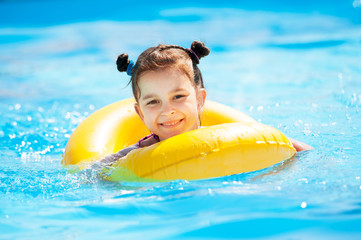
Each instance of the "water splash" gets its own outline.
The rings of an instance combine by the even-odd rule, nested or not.
[[[361,0],[354,0],[353,5],[354,8],[360,7],[361,5]]]

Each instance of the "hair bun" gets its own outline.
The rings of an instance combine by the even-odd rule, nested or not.
[[[201,59],[201,58],[206,56],[210,53],[210,49],[207,47],[206,47],[204,43],[199,41],[194,41],[191,45],[191,50],[196,54],[199,59]]]
[[[126,72],[129,64],[130,62],[130,60],[128,58],[128,54],[124,53],[120,55],[119,55],[116,61],[118,71],[122,72]]]

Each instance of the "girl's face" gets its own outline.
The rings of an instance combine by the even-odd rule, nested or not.
[[[205,88],[195,88],[190,79],[183,73],[178,70],[167,69],[169,70],[154,72],[145,72],[138,80],[138,84],[140,91],[138,102],[135,105],[135,110],[149,130],[159,136],[160,141],[182,133],[199,128],[199,117],[203,107],[206,95]]]

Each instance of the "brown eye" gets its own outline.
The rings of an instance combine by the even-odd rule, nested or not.
[[[147,105],[154,105],[158,103],[158,101],[156,100],[152,100],[148,102]]]

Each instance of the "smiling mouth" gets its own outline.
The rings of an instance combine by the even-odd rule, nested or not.
[[[161,126],[168,128],[174,127],[179,125],[183,120],[184,119],[182,119],[178,120],[172,121],[160,123]]]

